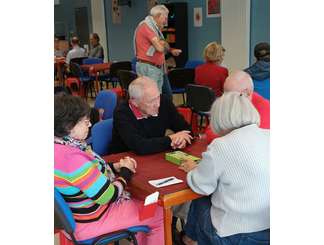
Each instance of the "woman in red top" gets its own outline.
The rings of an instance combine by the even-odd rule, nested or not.
[[[225,80],[228,75],[228,70],[220,65],[224,58],[225,49],[221,45],[216,42],[210,42],[205,48],[203,53],[206,63],[195,68],[195,80],[196,84],[207,86],[214,90],[217,97],[221,96],[223,93],[223,85]]]

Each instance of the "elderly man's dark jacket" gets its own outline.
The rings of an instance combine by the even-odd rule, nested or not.
[[[109,153],[115,153],[128,151],[132,151],[140,155],[156,153],[171,149],[171,139],[165,135],[167,129],[170,129],[175,132],[183,130],[191,130],[190,126],[178,112],[173,103],[167,98],[161,95],[161,99],[158,117],[150,117],[138,120],[130,108],[128,102],[124,102],[119,105],[114,112],[113,123],[112,141],[109,147]]]

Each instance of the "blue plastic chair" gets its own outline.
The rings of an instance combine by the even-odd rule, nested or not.
[[[98,109],[99,110],[100,108],[104,109],[103,117],[102,118],[103,120],[108,119],[113,117],[113,113],[117,103],[117,97],[116,93],[113,92],[108,90],[104,90],[99,92],[96,98],[94,108]]]
[[[94,64],[99,64],[103,63],[103,59],[99,58],[87,58],[83,60],[83,64],[89,65]]]
[[[254,91],[261,95],[263,97],[269,100],[270,102],[270,78],[260,81],[258,80],[253,80],[254,87]]]
[[[100,121],[93,125],[92,129],[91,127],[92,148],[95,152],[101,156],[107,155],[108,153],[108,148],[110,143],[112,139],[113,119],[112,118]]]
[[[206,62],[199,60],[188,60],[186,63],[184,68],[190,68],[192,69],[197,68],[195,67],[203,64]]]
[[[72,212],[60,193],[57,188],[54,188],[54,208],[55,214],[58,218],[64,228],[65,232],[69,234],[72,240],[75,245],[106,245],[114,242],[114,244],[118,245],[120,240],[130,238],[133,242],[136,245],[138,244],[135,235],[138,232],[143,232],[147,233],[150,232],[150,228],[147,226],[136,226],[130,227],[126,229],[113,232],[101,235],[87,240],[77,241],[74,235],[76,224]]]

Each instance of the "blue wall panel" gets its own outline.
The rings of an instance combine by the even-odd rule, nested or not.
[[[253,55],[255,45],[260,42],[269,42],[270,44],[270,0],[251,0],[251,12],[250,27],[251,25],[250,34],[250,64],[254,63],[254,53]]]
[[[72,37],[70,36],[76,32],[75,21],[75,8],[82,7],[87,7],[88,11],[88,15],[89,31],[92,32],[92,26],[91,5],[90,0],[60,0],[60,4],[54,6],[54,24],[55,22],[54,34],[63,35],[65,35],[67,40],[68,39]]]

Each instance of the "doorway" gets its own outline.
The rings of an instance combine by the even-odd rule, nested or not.
[[[75,19],[76,33],[80,41],[81,46],[86,45],[89,47],[89,31],[88,12],[88,8],[86,7],[78,7],[80,8],[75,8]]]

